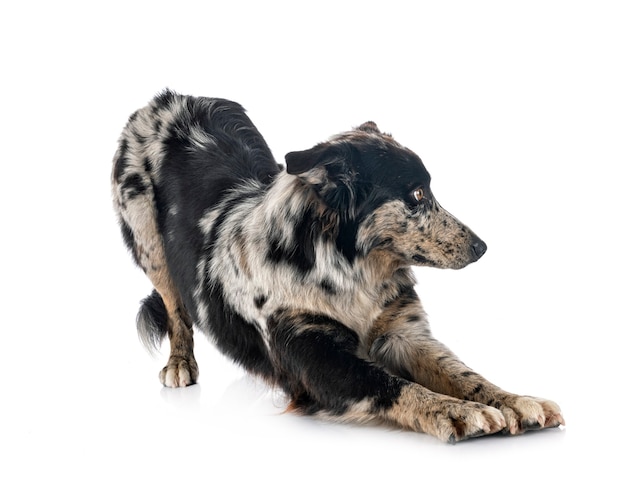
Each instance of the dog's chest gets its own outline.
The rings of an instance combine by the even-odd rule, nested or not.
[[[377,299],[377,295],[365,290],[356,284],[338,286],[327,278],[320,280],[316,279],[314,273],[308,278],[298,278],[290,269],[279,266],[261,275],[257,274],[251,278],[245,278],[240,275],[229,276],[231,280],[221,283],[225,286],[224,299],[245,319],[258,325],[262,332],[267,332],[267,320],[278,310],[290,310],[328,316],[352,329],[362,338],[366,338],[371,326],[382,311],[381,302]]]

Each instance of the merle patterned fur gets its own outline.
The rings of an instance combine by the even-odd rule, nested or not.
[[[156,288],[142,303],[137,321],[141,339],[152,349],[168,334],[172,353],[159,378],[167,387],[183,387],[196,382],[199,373],[193,352],[194,327],[209,336],[226,355],[290,396],[290,410],[342,421],[382,421],[430,434],[449,442],[500,431],[514,434],[564,423],[556,403],[507,393],[467,367],[431,336],[428,321],[414,288],[413,265],[458,269],[477,260],[487,251],[484,242],[438,204],[430,188],[430,176],[419,157],[369,122],[310,148],[286,155],[286,170],[278,165],[261,135],[238,104],[223,99],[183,96],[167,90],[132,115],[121,136],[114,160],[112,179],[114,204],[125,240],[135,260]]]

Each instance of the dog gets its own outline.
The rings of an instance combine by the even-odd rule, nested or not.
[[[275,161],[268,145],[239,104],[224,99],[186,96],[165,89],[146,106],[130,116],[114,156],[112,176],[112,199],[126,245],[155,288],[143,301],[136,320],[140,337],[148,348],[157,349],[167,334],[172,352],[159,377],[165,387],[183,387],[196,383],[199,370],[193,353],[193,328],[208,335],[222,352],[254,375],[283,390],[290,401],[286,410],[338,421],[381,422],[432,435],[448,443],[498,432],[513,434],[565,424],[559,406],[552,401],[507,393],[467,367],[449,349],[432,337],[427,318],[415,290],[414,266],[461,269],[484,255],[487,245],[466,226],[441,207],[430,188],[430,176],[420,158],[370,121],[305,150],[286,154],[284,168]]]

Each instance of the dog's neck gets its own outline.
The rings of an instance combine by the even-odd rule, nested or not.
[[[344,229],[348,228],[340,219],[341,215],[327,207],[319,197],[312,187],[296,176],[281,172],[267,192],[267,201],[263,202],[264,214],[260,218],[269,223],[274,234],[286,239],[294,239],[298,236],[294,230],[305,230],[312,250],[306,253],[316,259],[315,268],[323,270],[338,278],[345,278],[346,282],[352,284],[356,283],[369,286],[386,284],[391,280],[396,281],[400,278],[406,278],[406,284],[414,284],[414,279],[409,266],[404,265],[394,256],[385,250],[375,248],[368,251],[360,251],[356,244],[358,233],[354,231],[354,244],[350,245],[356,253],[347,255],[339,246],[338,237]],[[298,219],[303,222],[298,224],[285,219]],[[359,228],[353,224],[349,228]],[[302,249],[308,248],[302,245]]]

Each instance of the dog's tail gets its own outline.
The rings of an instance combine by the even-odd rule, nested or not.
[[[140,340],[145,347],[152,353],[156,351],[160,346],[163,339],[167,333],[168,316],[165,305],[161,296],[155,289],[151,294],[142,300],[140,308],[137,317],[137,328]]]

